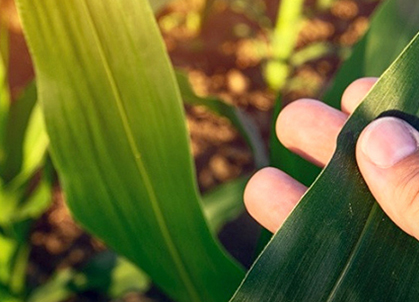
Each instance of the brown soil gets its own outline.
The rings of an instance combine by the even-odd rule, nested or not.
[[[256,122],[264,139],[268,140],[275,95],[266,85],[263,70],[266,59],[257,50],[268,46],[269,34],[266,28],[274,24],[279,1],[255,0],[248,5],[240,6],[243,1],[225,0],[208,1],[212,6],[205,9],[201,0],[175,1],[158,14],[158,21],[173,63],[177,67],[188,71],[192,84],[198,94],[219,96],[224,101],[244,109]],[[221,183],[252,172],[255,168],[252,156],[244,141],[226,119],[215,116],[204,108],[186,106],[187,116],[200,189],[204,192]],[[42,284],[54,270],[70,266],[79,266],[97,251],[104,249],[103,245],[88,236],[71,220],[58,187],[54,191],[54,204],[34,226],[31,236],[32,250],[29,271],[31,284]],[[297,50],[316,42],[326,41],[340,47],[352,45],[368,26],[368,17],[378,2],[365,0],[337,0],[330,10],[320,11],[314,9],[315,0],[306,1],[306,12],[310,17],[300,34],[297,46]],[[19,23],[11,0],[0,0],[0,16],[4,23],[9,24],[11,44],[10,85],[14,97],[33,77],[33,72]],[[341,59],[335,52],[326,55],[302,65],[290,75],[304,84],[293,87],[285,87],[283,93],[284,103],[300,97],[316,97],[337,69]],[[237,224],[256,238],[254,223],[244,214],[236,225],[230,225],[221,237],[232,253],[248,266],[251,260],[252,243],[246,238],[247,234],[237,230]],[[126,297],[125,301],[146,301],[134,294]],[[203,18],[200,25],[196,21],[203,9]],[[100,301],[78,297],[75,301]]]

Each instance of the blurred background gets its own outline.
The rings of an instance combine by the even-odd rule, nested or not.
[[[289,1],[267,0],[175,0],[171,1],[155,1],[158,7],[156,17],[173,65],[185,72],[195,93],[201,97],[215,97],[230,105],[240,108],[252,118],[267,148],[275,100],[280,93],[284,105],[300,97],[318,98],[327,86],[339,65],[350,53],[351,46],[359,39],[368,27],[369,17],[380,1],[376,0],[299,0]],[[201,192],[207,192],[222,183],[253,173],[257,167],[251,152],[243,138],[227,119],[213,114],[204,106],[185,105],[197,175]],[[28,270],[29,282],[34,286],[45,283],[55,271],[71,267],[83,267],[92,257],[105,249],[104,245],[81,230],[72,220],[64,203],[58,182],[56,182],[50,208],[32,227],[30,238],[31,245],[30,262]],[[24,88],[34,79],[34,73],[13,0],[0,0],[0,26],[8,31],[10,59],[8,69],[8,78],[12,99],[16,99]],[[220,238],[230,252],[247,267],[251,264],[259,230],[256,223],[243,213],[236,221],[225,226],[220,233]],[[117,301],[170,301],[153,288],[147,294],[129,293]],[[111,299],[98,293],[88,290],[65,301],[106,301]]]

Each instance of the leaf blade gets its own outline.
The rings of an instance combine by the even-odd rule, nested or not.
[[[180,301],[218,301],[227,299],[242,276],[242,270],[224,254],[208,229],[199,202],[179,92],[152,13],[146,1],[112,1],[80,0],[62,3],[56,0],[38,1],[20,0],[19,10],[34,58],[41,103],[51,141],[51,152],[67,197],[69,206],[76,218],[88,229],[147,272],[161,288]],[[208,284],[208,279],[217,281]]]

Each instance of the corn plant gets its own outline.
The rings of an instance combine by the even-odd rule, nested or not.
[[[45,120],[48,138],[34,140],[42,143],[38,157],[27,166],[23,160],[14,168],[4,168],[5,182],[24,184],[39,167],[48,140],[50,153],[68,204],[75,218],[85,229],[102,239],[108,246],[144,271],[158,287],[176,301],[227,301],[234,295],[232,301],[379,301],[391,300],[415,301],[419,299],[416,268],[418,243],[395,227],[378,207],[371,196],[357,170],[353,154],[355,139],[367,123],[381,114],[392,114],[406,119],[415,126],[418,113],[416,84],[419,47],[417,38],[387,71],[342,131],[335,156],[284,225],[267,246],[245,278],[245,269],[225,252],[215,236],[219,225],[217,214],[230,208],[217,204],[210,196],[205,200],[198,193],[189,146],[181,98],[200,103],[184,86],[182,76],[176,77],[167,55],[154,18],[152,8],[146,0],[79,0],[69,1],[45,0],[18,0],[19,12],[35,66],[39,106],[33,105],[34,119],[39,119],[41,109]],[[412,0],[389,0],[374,19],[370,31],[355,49],[349,66],[360,66],[355,69],[343,68],[329,94],[335,97],[351,76],[381,74],[419,28],[416,11],[419,6]],[[231,119],[246,138],[256,154],[264,154],[257,137],[251,135],[240,113],[214,100],[210,100],[212,110]],[[380,68],[366,67],[379,50],[377,38],[387,34],[380,31],[384,22],[396,25],[397,41],[380,61]],[[8,299],[23,300],[26,295],[22,284],[6,279],[17,275],[8,271],[1,280],[0,295]],[[277,147],[272,147],[271,155],[284,154],[279,164],[296,169],[307,167]],[[10,201],[1,195],[2,209],[10,208],[21,213],[23,200]],[[397,254],[400,260],[387,262],[383,269],[375,259],[390,259]],[[43,291],[38,291],[29,297],[28,301],[42,301]],[[70,272],[56,283],[67,285],[75,273]],[[13,213],[5,216],[6,226],[13,220],[9,217],[23,217]],[[0,115],[2,128],[6,127],[8,114]],[[5,159],[11,145],[2,148]],[[67,296],[65,292],[50,299],[61,299]],[[239,180],[237,187],[242,191],[244,180]],[[142,275],[136,271],[132,273],[140,279]],[[10,102],[1,101],[2,109]],[[9,95],[4,89],[0,97]],[[394,275],[399,281],[393,284]]]

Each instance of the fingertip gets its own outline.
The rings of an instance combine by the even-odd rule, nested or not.
[[[244,192],[244,201],[246,208],[252,217],[271,232],[275,232],[281,226],[283,222],[298,202],[307,188],[283,172],[275,168],[269,167],[257,172],[250,180]]]
[[[319,166],[324,166],[330,159],[335,149],[337,135],[341,129],[347,118],[347,115],[319,101],[311,99],[301,99],[291,103],[285,107],[279,115],[276,124],[276,131],[278,138],[285,147],[302,157]]]
[[[362,100],[367,94],[371,89],[378,79],[374,77],[367,77],[356,80],[349,85],[345,90],[342,96],[341,104],[341,108],[344,113],[351,114],[355,110]]]
[[[278,139],[287,147],[289,147],[288,143],[290,140],[289,134],[290,132],[286,129],[293,129],[295,125],[295,120],[308,113],[315,110],[315,108],[322,105],[319,101],[312,99],[307,98],[303,98],[292,102],[283,108],[278,117],[276,121],[276,131]]]

